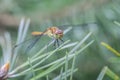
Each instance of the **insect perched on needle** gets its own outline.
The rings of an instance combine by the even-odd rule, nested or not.
[[[62,38],[63,36],[63,31],[60,29],[56,27],[51,27],[47,28],[44,32],[35,32],[37,31],[30,33],[34,36],[39,36],[46,35],[53,39],[54,41],[54,46],[57,46],[55,45],[59,46],[59,41],[62,41],[63,42]]]
[[[42,36],[46,35],[51,38],[52,38],[53,42],[54,40],[54,44],[55,48],[57,46],[59,46],[60,41],[63,42],[65,41],[62,40],[63,34],[63,30],[62,30],[57,27],[50,27],[48,28],[44,31],[43,32],[35,31],[30,34],[34,37],[31,42],[28,46],[26,50],[27,51],[31,49],[38,41]],[[30,39],[28,40],[27,40],[21,43],[25,43],[27,41],[32,40]],[[19,44],[15,46],[16,48]]]

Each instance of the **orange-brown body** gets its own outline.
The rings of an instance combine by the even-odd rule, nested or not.
[[[46,28],[48,29],[43,32],[32,32],[32,35],[35,36],[44,35],[48,35],[50,37],[54,38],[59,39],[63,37],[63,31],[60,29],[56,27],[49,27],[51,28]]]
[[[58,45],[59,47],[59,43],[60,41],[64,42],[62,39],[63,35],[63,31],[62,30],[58,28],[53,26],[54,27],[50,27],[46,29],[46,30],[42,32],[36,31],[32,32],[31,35],[35,36],[33,37],[34,39],[30,44],[30,46],[29,44],[26,50],[27,51],[31,49],[41,37],[41,36],[46,35],[50,37],[51,37],[54,42],[54,46]],[[24,44],[26,41],[30,41],[32,39],[29,39],[23,42]],[[17,47],[19,45],[21,44],[19,44],[14,46]]]

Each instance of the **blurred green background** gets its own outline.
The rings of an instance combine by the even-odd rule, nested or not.
[[[0,27],[1,33],[6,30],[10,32],[12,36],[13,41],[13,45],[16,38],[17,29],[20,21],[21,17],[30,18],[31,22],[28,34],[27,36],[30,36],[30,32],[35,31],[43,31],[47,28],[51,26],[61,26],[63,27],[60,28],[65,29],[69,27],[73,27],[71,31],[65,35],[63,39],[66,40],[71,39],[69,40],[76,41],[81,40],[88,32],[92,32],[93,34],[91,38],[92,39],[96,41],[90,46],[90,47],[85,50],[83,55],[78,56],[76,60],[76,65],[75,65],[78,69],[78,70],[74,75],[74,80],[96,80],[101,70],[104,66],[108,66],[109,67],[115,72],[120,75],[120,72],[119,63],[111,63],[108,58],[115,56],[114,54],[113,54],[102,46],[99,44],[103,41],[109,44],[115,49],[119,51],[120,47],[120,36],[119,38],[120,32],[120,26],[114,24],[114,20],[120,22],[120,0],[0,0]],[[38,43],[40,45],[36,45],[37,48],[33,48],[33,50],[36,49],[35,51],[39,50],[43,45],[47,44],[48,40],[48,39],[45,38]],[[60,56],[60,54],[59,54],[55,56],[51,60]],[[54,73],[51,73],[51,75],[54,75],[59,72],[55,71]],[[63,26],[64,25],[72,25],[70,26]],[[77,26],[72,26],[74,25],[79,25]],[[107,80],[107,79],[108,78],[104,79]]]

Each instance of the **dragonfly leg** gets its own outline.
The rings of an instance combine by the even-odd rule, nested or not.
[[[65,41],[60,38],[59,40],[62,42],[63,42]]]
[[[53,46],[57,47],[56,46],[56,40],[55,38]]]
[[[59,41],[60,40],[56,39],[56,43],[59,48]]]

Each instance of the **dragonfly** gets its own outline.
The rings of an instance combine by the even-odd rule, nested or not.
[[[53,26],[46,29],[46,30],[42,32],[38,31],[34,31],[30,34],[33,36],[34,36],[34,37],[32,41],[28,46],[26,50],[27,51],[31,49],[40,39],[42,36],[46,35],[51,38],[52,38],[53,44],[55,47],[60,45],[60,41],[63,42],[64,42],[62,38],[63,38],[63,30],[62,30],[59,28],[55,26]],[[20,44],[14,46],[16,47],[22,44],[22,43],[26,43],[24,42],[28,41],[32,39],[29,39],[25,41]]]
[[[37,36],[35,37],[39,36],[46,35],[51,38],[52,38],[54,42],[54,46],[58,45],[59,47],[59,41],[60,41],[64,42],[62,38],[63,36],[63,30],[62,30],[57,27],[51,27],[47,28],[44,32],[39,32],[35,31],[31,33],[33,37],[34,36]],[[38,37],[38,39],[39,39],[39,38]],[[36,42],[36,41],[35,40],[35,42]]]
[[[52,38],[53,44],[55,47],[60,45],[60,42],[64,42],[62,38],[63,38],[64,34],[63,33],[64,31],[62,29],[58,28],[60,26],[53,26],[48,28],[42,32],[38,31],[34,31],[30,34],[33,36],[33,39],[30,39],[26,40],[23,42],[17,45],[14,46],[16,47],[22,44],[23,43],[27,42],[27,41],[31,40],[31,41],[26,50],[27,51],[28,51],[39,41],[42,36],[46,35],[51,38]],[[60,27],[66,27],[71,26],[78,27],[82,26],[86,26],[87,24],[82,25],[84,24],[78,24],[76,25],[63,25]]]

